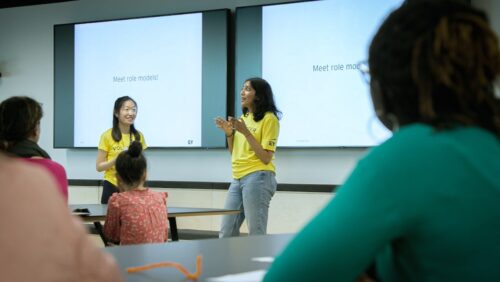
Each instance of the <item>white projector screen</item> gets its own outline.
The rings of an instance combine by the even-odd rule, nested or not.
[[[338,0],[340,1],[316,1],[243,8],[237,10],[237,36],[236,47],[246,45],[244,37],[259,38],[258,47],[242,47],[236,51],[236,88],[238,92],[244,79],[253,76],[260,76],[267,80],[272,86],[278,108],[283,112],[278,143],[279,147],[367,147],[376,145],[388,138],[391,133],[378,121],[373,110],[368,86],[363,80],[358,69],[358,63],[367,59],[367,53],[370,41],[383,20],[389,12],[401,4],[402,0],[369,1]],[[240,108],[239,99],[234,107]]]
[[[96,147],[101,134],[112,126],[113,103],[120,96],[130,96],[138,103],[138,113],[135,122],[136,128],[144,134],[148,146],[165,148],[180,147],[225,147],[225,141],[211,122],[209,126],[205,121],[219,115],[226,116],[227,70],[227,10],[204,13],[194,13],[89,23],[71,24],[72,37],[63,38],[64,33],[55,26],[56,67],[63,65],[65,69],[72,69],[73,73],[72,79],[73,85],[66,88],[73,90],[72,113],[73,128],[71,138],[64,136],[70,142],[69,147]],[[58,52],[64,49],[62,44],[72,42],[72,65],[57,64]],[[63,95],[56,87],[56,97]],[[66,24],[59,29],[69,29]],[[56,85],[58,80],[58,70],[56,70]],[[219,73],[217,78],[213,79],[214,73]]]
[[[109,128],[113,105],[116,98],[127,95],[133,98],[138,104],[138,114],[134,125],[146,136],[148,145],[155,147],[161,146],[174,147],[183,144],[197,147],[201,146],[201,94],[202,14],[198,13],[172,16],[75,25],[75,145],[85,147],[96,146],[96,137]],[[92,111],[97,107],[104,110]],[[189,145],[187,140],[192,140]]]

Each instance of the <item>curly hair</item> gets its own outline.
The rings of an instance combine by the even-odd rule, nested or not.
[[[453,127],[457,125],[472,125],[481,127],[500,136],[500,103],[494,92],[494,83],[500,72],[500,54],[497,36],[492,30],[484,13],[469,6],[451,1],[409,1],[388,16],[373,39],[369,51],[369,63],[372,80],[378,83],[387,113],[394,114],[401,123],[423,122],[439,130]]]

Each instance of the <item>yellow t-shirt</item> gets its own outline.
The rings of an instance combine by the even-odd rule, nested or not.
[[[272,160],[266,165],[258,158],[243,134],[236,132],[234,136],[232,155],[232,170],[233,178],[239,179],[253,172],[263,170],[275,172],[275,167]],[[253,114],[242,115],[241,117],[244,121],[247,127],[253,136],[262,146],[264,150],[276,151],[277,140],[279,133],[279,122],[277,117],[271,112],[267,112],[259,122],[255,122],[253,118]]]
[[[111,133],[113,129],[107,129],[101,136],[98,148],[99,149],[107,152],[106,161],[116,158],[121,152],[129,147],[131,142],[135,140],[134,135],[126,134],[122,134],[122,138],[118,143],[113,139]],[[110,182],[117,187],[116,170],[114,165],[113,167],[105,171],[104,175],[104,179]],[[144,150],[147,146],[144,137],[140,131],[140,141]]]

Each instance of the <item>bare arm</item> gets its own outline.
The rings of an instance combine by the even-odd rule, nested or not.
[[[229,120],[235,129],[237,131],[244,135],[250,146],[255,153],[258,158],[266,165],[270,163],[273,157],[274,152],[269,150],[264,149],[261,144],[257,141],[248,129],[246,125],[242,119],[237,119],[229,116]]]
[[[228,145],[228,149],[231,155],[232,153],[233,148],[234,134],[230,136],[227,136],[226,134]]]
[[[103,150],[99,149],[98,152],[96,162],[96,170],[99,172],[101,172],[109,169],[115,165],[116,158],[112,159],[113,160],[106,161],[107,152]]]
[[[248,135],[244,135],[253,150],[258,158],[266,165],[269,164],[273,157],[274,152],[269,150],[263,149],[262,145],[255,139],[253,135],[249,133]]]

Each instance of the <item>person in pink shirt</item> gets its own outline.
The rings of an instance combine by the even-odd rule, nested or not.
[[[41,282],[63,281],[102,282],[117,282],[123,280],[114,258],[101,250],[91,242],[86,233],[81,222],[78,218],[71,216],[65,203],[58,193],[54,179],[46,170],[15,158],[7,157],[0,153],[0,183],[2,194],[0,198],[0,225],[3,229],[0,233],[0,280],[22,282],[34,281]]]
[[[67,203],[68,197],[68,182],[66,172],[63,166],[56,162],[50,159],[31,157],[33,158],[23,158],[24,161],[38,165],[48,170],[55,179],[59,190],[63,197]]]
[[[168,237],[167,214],[167,207],[166,203],[167,193],[161,192],[153,192],[151,189],[144,187],[147,174],[147,163],[142,151],[142,144],[138,141],[133,141],[128,149],[120,153],[117,158],[115,166],[117,171],[118,189],[121,193],[114,193],[109,199],[106,219],[104,227],[104,234],[108,241],[115,244],[125,245],[147,243],[160,243],[167,242]]]
[[[52,174],[57,183],[57,187],[67,203],[68,197],[68,184],[66,172],[63,166],[56,162],[52,161],[48,153],[37,144],[40,137],[40,122],[43,115],[41,104],[35,100],[29,97],[24,97],[14,96],[3,101],[0,105],[0,149],[7,153],[23,158],[26,161],[42,167]]]

